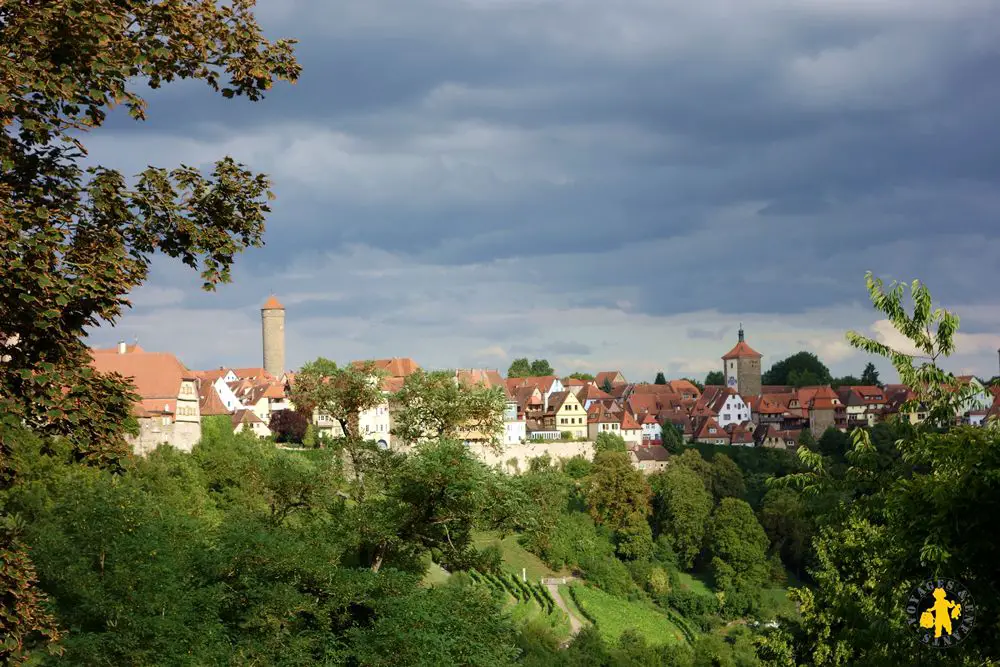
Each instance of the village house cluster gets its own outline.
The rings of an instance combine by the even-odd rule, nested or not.
[[[505,378],[495,369],[456,369],[455,382],[501,389],[507,397],[502,444],[544,443],[549,453],[558,453],[562,441],[595,441],[601,432],[622,436],[637,467],[646,470],[661,469],[669,456],[662,445],[664,428],[675,428],[684,441],[747,447],[795,448],[806,430],[818,439],[830,426],[842,430],[872,425],[900,412],[913,393],[904,385],[831,387],[798,387],[762,385],[761,355],[748,345],[741,327],[736,345],[721,357],[725,385],[700,388],[685,378],[660,384],[629,382],[620,371],[600,372],[592,381],[552,376]],[[133,410],[141,428],[133,443],[137,453],[144,454],[164,442],[189,452],[200,438],[202,417],[227,416],[235,432],[247,430],[265,438],[271,434],[268,425],[273,412],[294,408],[289,398],[296,376],[285,369],[284,308],[272,295],[261,309],[264,366],[193,371],[186,368],[172,353],[144,351],[138,344],[91,350],[94,368],[103,372],[115,372],[131,379],[140,397]],[[391,397],[420,366],[409,357],[374,360],[382,374],[383,403],[358,416],[362,435],[384,447],[393,447]],[[977,392],[956,418],[966,423],[980,424],[991,415],[1000,415],[1000,401],[971,375],[958,381],[976,385]],[[329,415],[316,410],[311,419],[319,434],[340,436],[340,424]],[[920,421],[925,415],[919,409],[903,415],[913,423]],[[469,445],[487,437],[470,434]]]

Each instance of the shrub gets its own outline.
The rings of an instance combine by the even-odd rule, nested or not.
[[[561,439],[564,440],[571,440],[573,439],[573,435],[571,431],[562,431],[561,434]]]
[[[307,416],[294,410],[287,410],[272,411],[269,422],[269,427],[278,443],[286,443],[301,444],[310,425]]]

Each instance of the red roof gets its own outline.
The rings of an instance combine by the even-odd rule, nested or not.
[[[261,310],[284,310],[284,307],[272,294],[262,307]]]
[[[758,359],[762,358],[762,355],[754,350],[744,341],[740,341],[731,351],[722,357],[723,360],[746,358],[754,358]]]
[[[628,411],[624,411],[621,423],[622,430],[639,430],[641,427],[632,415]]]

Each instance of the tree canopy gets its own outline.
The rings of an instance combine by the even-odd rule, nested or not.
[[[300,72],[290,40],[268,41],[255,20],[252,1],[151,3],[96,0],[85,3],[64,1],[5,3],[0,10],[0,39],[5,55],[0,66],[0,166],[0,283],[4,292],[0,302],[0,355],[6,367],[0,378],[0,412],[44,435],[60,436],[71,444],[74,460],[121,468],[130,454],[126,428],[135,396],[122,377],[97,374],[91,367],[84,334],[88,328],[113,323],[130,304],[127,295],[146,280],[152,258],[157,251],[200,271],[206,291],[227,280],[236,254],[260,244],[272,194],[270,180],[223,156],[205,173],[186,165],[149,167],[138,174],[124,174],[107,165],[86,165],[88,135],[102,126],[110,110],[122,106],[135,121],[145,120],[146,104],[139,91],[187,79],[201,80],[224,97],[260,100],[276,81],[294,81]],[[54,634],[30,587],[32,567],[18,540],[21,529],[8,524],[0,538],[0,548],[17,566],[9,570],[0,595],[15,613],[0,620],[0,660],[23,654],[26,637]],[[5,486],[14,482],[8,459],[9,442],[0,445],[0,478]]]
[[[507,378],[535,377],[554,375],[555,371],[546,359],[536,359],[529,362],[528,358],[524,357],[513,360],[507,372]]]
[[[706,375],[704,383],[705,386],[721,386],[725,385],[725,378],[722,371],[711,371]]]
[[[667,381],[663,371],[658,371],[655,377],[654,384],[661,385],[666,385]]]
[[[797,387],[830,383],[832,379],[829,369],[813,352],[801,351],[773,364],[769,370],[762,375],[762,383],[766,385],[788,385]]]

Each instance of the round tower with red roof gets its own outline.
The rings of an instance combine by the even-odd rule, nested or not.
[[[275,378],[280,378],[284,371],[285,361],[285,337],[284,332],[285,308],[272,294],[261,309],[263,352],[263,368]]]
[[[722,357],[723,363],[723,374],[727,386],[737,391],[743,398],[761,395],[761,363],[762,355],[751,348],[744,340],[744,331],[741,323],[738,334],[738,342],[732,350]]]

